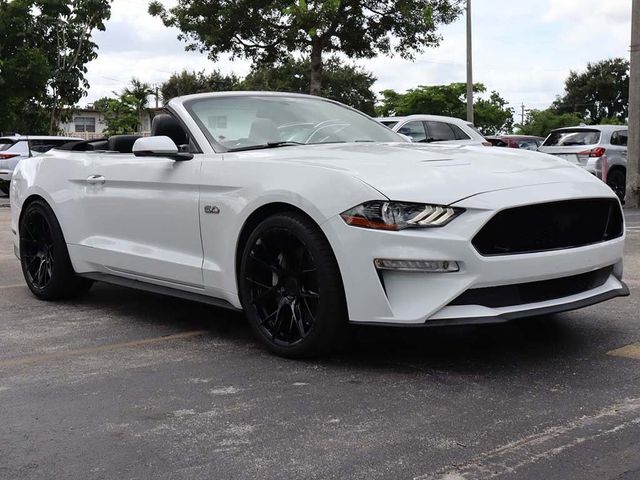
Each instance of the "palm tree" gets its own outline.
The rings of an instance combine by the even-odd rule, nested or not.
[[[122,96],[126,98],[129,103],[133,105],[136,111],[138,119],[138,132],[140,132],[143,124],[143,116],[148,104],[148,97],[154,93],[150,85],[132,77],[130,88],[125,89]]]

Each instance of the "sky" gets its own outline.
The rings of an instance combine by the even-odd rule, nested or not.
[[[472,0],[474,81],[484,83],[488,90],[497,90],[516,111],[516,120],[520,120],[521,105],[528,109],[545,108],[563,91],[564,80],[571,70],[584,70],[587,63],[613,57],[629,58],[631,19],[631,0]],[[94,39],[99,46],[98,58],[89,64],[87,76],[91,86],[87,96],[80,103],[84,105],[125,87],[133,76],[151,84],[161,84],[173,73],[184,69],[209,72],[214,70],[245,75],[251,67],[247,60],[224,57],[213,63],[206,54],[184,51],[185,44],[177,39],[178,31],[164,26],[160,20],[147,14],[148,0],[113,0],[111,18],[106,24],[106,31],[94,33]],[[402,92],[420,85],[443,84],[466,81],[465,17],[461,16],[455,23],[439,28],[443,38],[439,46],[427,49],[410,62],[397,56],[384,56],[352,62],[372,72],[377,79],[373,90],[393,89]],[[164,5],[171,5],[176,0],[164,0]]]

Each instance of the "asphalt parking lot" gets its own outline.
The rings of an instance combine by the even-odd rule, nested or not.
[[[640,479],[640,211],[627,212],[628,235],[625,277],[633,295],[579,311],[502,325],[414,330],[359,328],[348,352],[325,360],[293,361],[272,357],[253,341],[243,317],[215,308],[98,283],[85,298],[75,302],[43,303],[32,297],[23,283],[19,265],[12,252],[6,196],[0,202],[0,479],[402,479],[406,478],[462,480],[492,478],[559,479]]]

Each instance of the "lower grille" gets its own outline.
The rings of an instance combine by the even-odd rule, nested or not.
[[[569,248],[573,248],[602,242],[623,236],[623,217],[618,201],[614,199],[580,199],[539,204],[508,209],[497,213],[476,235],[472,242],[477,251],[484,256],[530,253]]]
[[[577,294],[602,286],[612,273],[614,267],[610,266],[598,270],[582,274],[550,280],[502,286],[470,289],[465,292],[452,301],[449,305],[478,305],[492,308],[496,308],[540,302],[561,298]]]

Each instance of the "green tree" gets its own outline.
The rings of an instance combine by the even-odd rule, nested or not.
[[[38,45],[36,22],[30,13],[31,3],[26,1],[14,1],[0,0],[0,132],[12,132],[46,133],[48,128],[46,118],[40,104],[45,97],[47,83],[51,73],[51,67],[45,53]]]
[[[583,120],[578,114],[572,113],[565,113],[559,114],[552,108],[544,110],[532,110],[528,112],[525,124],[516,126],[519,134],[545,137],[553,130],[558,128],[576,126],[581,124]]]
[[[375,115],[375,105],[376,97],[372,87],[376,80],[372,74],[354,65],[346,65],[338,57],[330,57],[325,63],[321,89],[322,96],[338,101],[371,115]],[[255,90],[282,91],[298,93],[307,93],[311,74],[309,60],[299,60],[289,57],[273,65],[259,65],[255,66],[239,87],[244,90]]]
[[[134,107],[138,120],[137,131],[139,132],[141,129],[143,121],[143,116],[147,110],[148,101],[148,97],[154,93],[154,92],[150,85],[142,82],[135,78],[132,77],[129,88],[124,89],[121,98],[126,97],[126,102]]]
[[[378,113],[385,116],[394,115],[404,116],[415,114],[428,114],[449,116],[464,119],[466,118],[466,83],[453,83],[448,85],[420,86],[403,94],[390,90],[382,91],[382,102],[378,109]],[[474,99],[474,105],[476,125],[483,134],[487,135],[511,131],[513,124],[513,110],[507,106],[507,101],[493,90],[487,97],[481,95],[487,91],[483,83],[478,83],[473,86],[474,93],[478,94]]]
[[[225,75],[217,71],[207,74],[203,71],[197,72],[190,72],[184,69],[182,72],[172,74],[170,78],[162,84],[160,88],[163,100],[166,102],[172,98],[184,95],[199,93],[221,91],[230,91],[238,89],[241,80],[236,75]]]
[[[474,98],[474,124],[483,135],[495,135],[501,133],[511,133],[514,121],[513,114],[513,109],[507,106],[508,102],[496,92],[492,91],[488,98]]]
[[[310,93],[317,95],[321,93],[323,56],[332,52],[341,52],[352,58],[370,58],[380,54],[398,54],[408,59],[426,47],[438,45],[440,37],[437,33],[437,26],[452,22],[460,13],[460,0],[279,0],[268,2],[260,0],[179,0],[177,6],[166,9],[160,1],[152,1],[149,6],[150,14],[161,18],[165,25],[179,28],[182,32],[179,38],[188,42],[187,49],[206,51],[214,61],[221,53],[229,52],[233,55],[270,63],[283,58],[293,52],[302,52],[310,58]]]
[[[141,131],[142,121],[142,117],[146,110],[148,98],[153,92],[149,85],[140,81],[135,78],[131,79],[130,86],[122,90],[120,94],[113,92],[116,97],[103,97],[97,100],[93,104],[94,108],[102,112],[107,128],[105,133],[109,136],[111,135],[128,134]]]
[[[622,121],[628,117],[629,94],[629,62],[622,58],[615,58],[593,63],[589,63],[585,71],[581,73],[571,71],[565,82],[565,92],[553,103],[553,108],[559,113],[576,113],[592,124],[598,124],[605,118],[616,118]]]
[[[139,130],[139,118],[134,104],[128,101],[130,99],[120,96],[117,98],[106,98],[102,108],[105,123],[107,127],[105,133],[106,136],[125,134],[131,134]]]
[[[4,99],[0,101],[0,128],[9,130],[24,113],[33,112],[32,119],[42,118],[42,114],[34,111],[39,108],[48,112],[47,130],[52,134],[57,132],[59,122],[63,114],[76,104],[86,93],[88,86],[86,78],[86,64],[97,57],[97,46],[92,40],[92,31],[104,29],[104,21],[110,17],[110,0],[0,0],[0,83]]]

